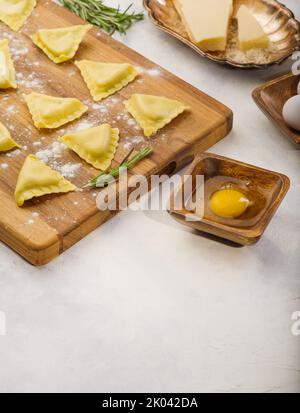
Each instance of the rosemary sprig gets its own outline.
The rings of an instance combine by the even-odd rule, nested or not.
[[[89,182],[85,187],[94,188],[99,188],[107,186],[111,183],[114,182],[116,178],[118,178],[123,168],[124,169],[131,169],[142,160],[146,157],[153,153],[153,149],[149,147],[145,147],[147,148],[142,149],[135,155],[131,159],[126,159],[117,167],[111,169],[107,171],[103,172],[99,175],[91,180]]]
[[[132,5],[131,3],[124,11],[120,11],[120,6],[117,8],[106,6],[102,0],[58,0],[62,5],[85,20],[102,29],[111,35],[116,31],[125,34],[128,29],[132,26],[133,22],[142,20],[144,16],[143,13],[130,12]]]

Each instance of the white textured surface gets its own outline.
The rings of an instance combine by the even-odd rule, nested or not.
[[[155,28],[146,20],[134,26],[124,40],[130,46],[231,107],[235,115],[234,132],[212,149],[218,153],[286,173],[292,179],[292,188],[261,241],[255,246],[247,248],[233,248],[197,235],[172,221],[165,213],[123,212],[44,268],[33,268],[1,243],[0,248],[0,310],[6,313],[7,336],[0,336],[0,391],[81,391],[85,392],[138,391],[176,392],[229,391],[300,391],[300,338],[291,334],[291,314],[300,309],[300,244],[299,153],[276,129],[255,106],[250,95],[253,88],[273,75],[289,68],[291,63],[265,71],[238,71],[207,62],[186,47]],[[286,0],[286,4],[300,17],[299,0]],[[141,7],[141,0],[135,0],[136,7]]]

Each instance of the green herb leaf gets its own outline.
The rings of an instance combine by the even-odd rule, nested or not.
[[[135,155],[129,159],[125,159],[119,166],[103,172],[99,175],[91,180],[85,187],[94,188],[99,188],[107,186],[111,183],[114,182],[116,178],[118,178],[123,168],[124,169],[131,169],[136,165],[143,159],[153,153],[153,149],[149,147],[145,147],[147,148],[142,149]]]
[[[144,16],[143,13],[130,12],[132,5],[131,3],[124,11],[120,11],[120,7],[115,8],[104,5],[103,0],[58,0],[62,5],[80,17],[92,24],[102,29],[111,35],[116,31],[125,34],[128,29],[132,26],[133,22],[142,20]]]

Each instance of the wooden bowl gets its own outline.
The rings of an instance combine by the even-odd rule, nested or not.
[[[282,4],[274,0],[235,0],[236,7],[240,3],[247,5],[258,20],[269,37],[271,48],[266,62],[258,61],[256,57],[250,56],[248,62],[240,61],[227,52],[205,52],[199,48],[199,46],[191,41],[189,37],[182,21],[176,10],[172,0],[142,0],[152,22],[159,28],[173,36],[189,46],[202,56],[219,63],[228,65],[239,68],[266,68],[275,64],[279,64],[292,55],[295,51],[300,50],[300,24],[295,18],[293,13]]]
[[[255,89],[252,94],[254,100],[268,118],[270,118],[276,125],[290,140],[298,145],[300,144],[300,132],[294,130],[287,126],[283,118],[282,113],[283,106],[289,98],[297,94],[297,86],[300,81],[300,75],[296,76],[289,74],[288,74],[272,80]]]
[[[190,195],[183,182],[171,196],[168,211],[176,220],[185,225],[201,231],[233,242],[242,245],[250,245],[256,243],[261,237],[287,192],[290,185],[289,178],[284,175],[214,154],[205,153],[196,158],[186,174],[192,176],[192,187]],[[209,205],[210,196],[217,190],[229,186],[238,188],[252,202],[245,213],[237,219],[222,218],[214,214]],[[197,181],[196,176],[203,176],[204,179],[202,185],[204,195],[203,212],[202,216],[189,206],[191,201],[196,202],[195,195]],[[178,208],[178,199],[183,200],[183,209]]]

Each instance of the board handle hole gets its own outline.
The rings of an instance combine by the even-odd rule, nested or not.
[[[166,175],[170,176],[175,172],[177,168],[177,164],[176,161],[172,161],[171,163],[161,169],[158,173],[158,175]]]

